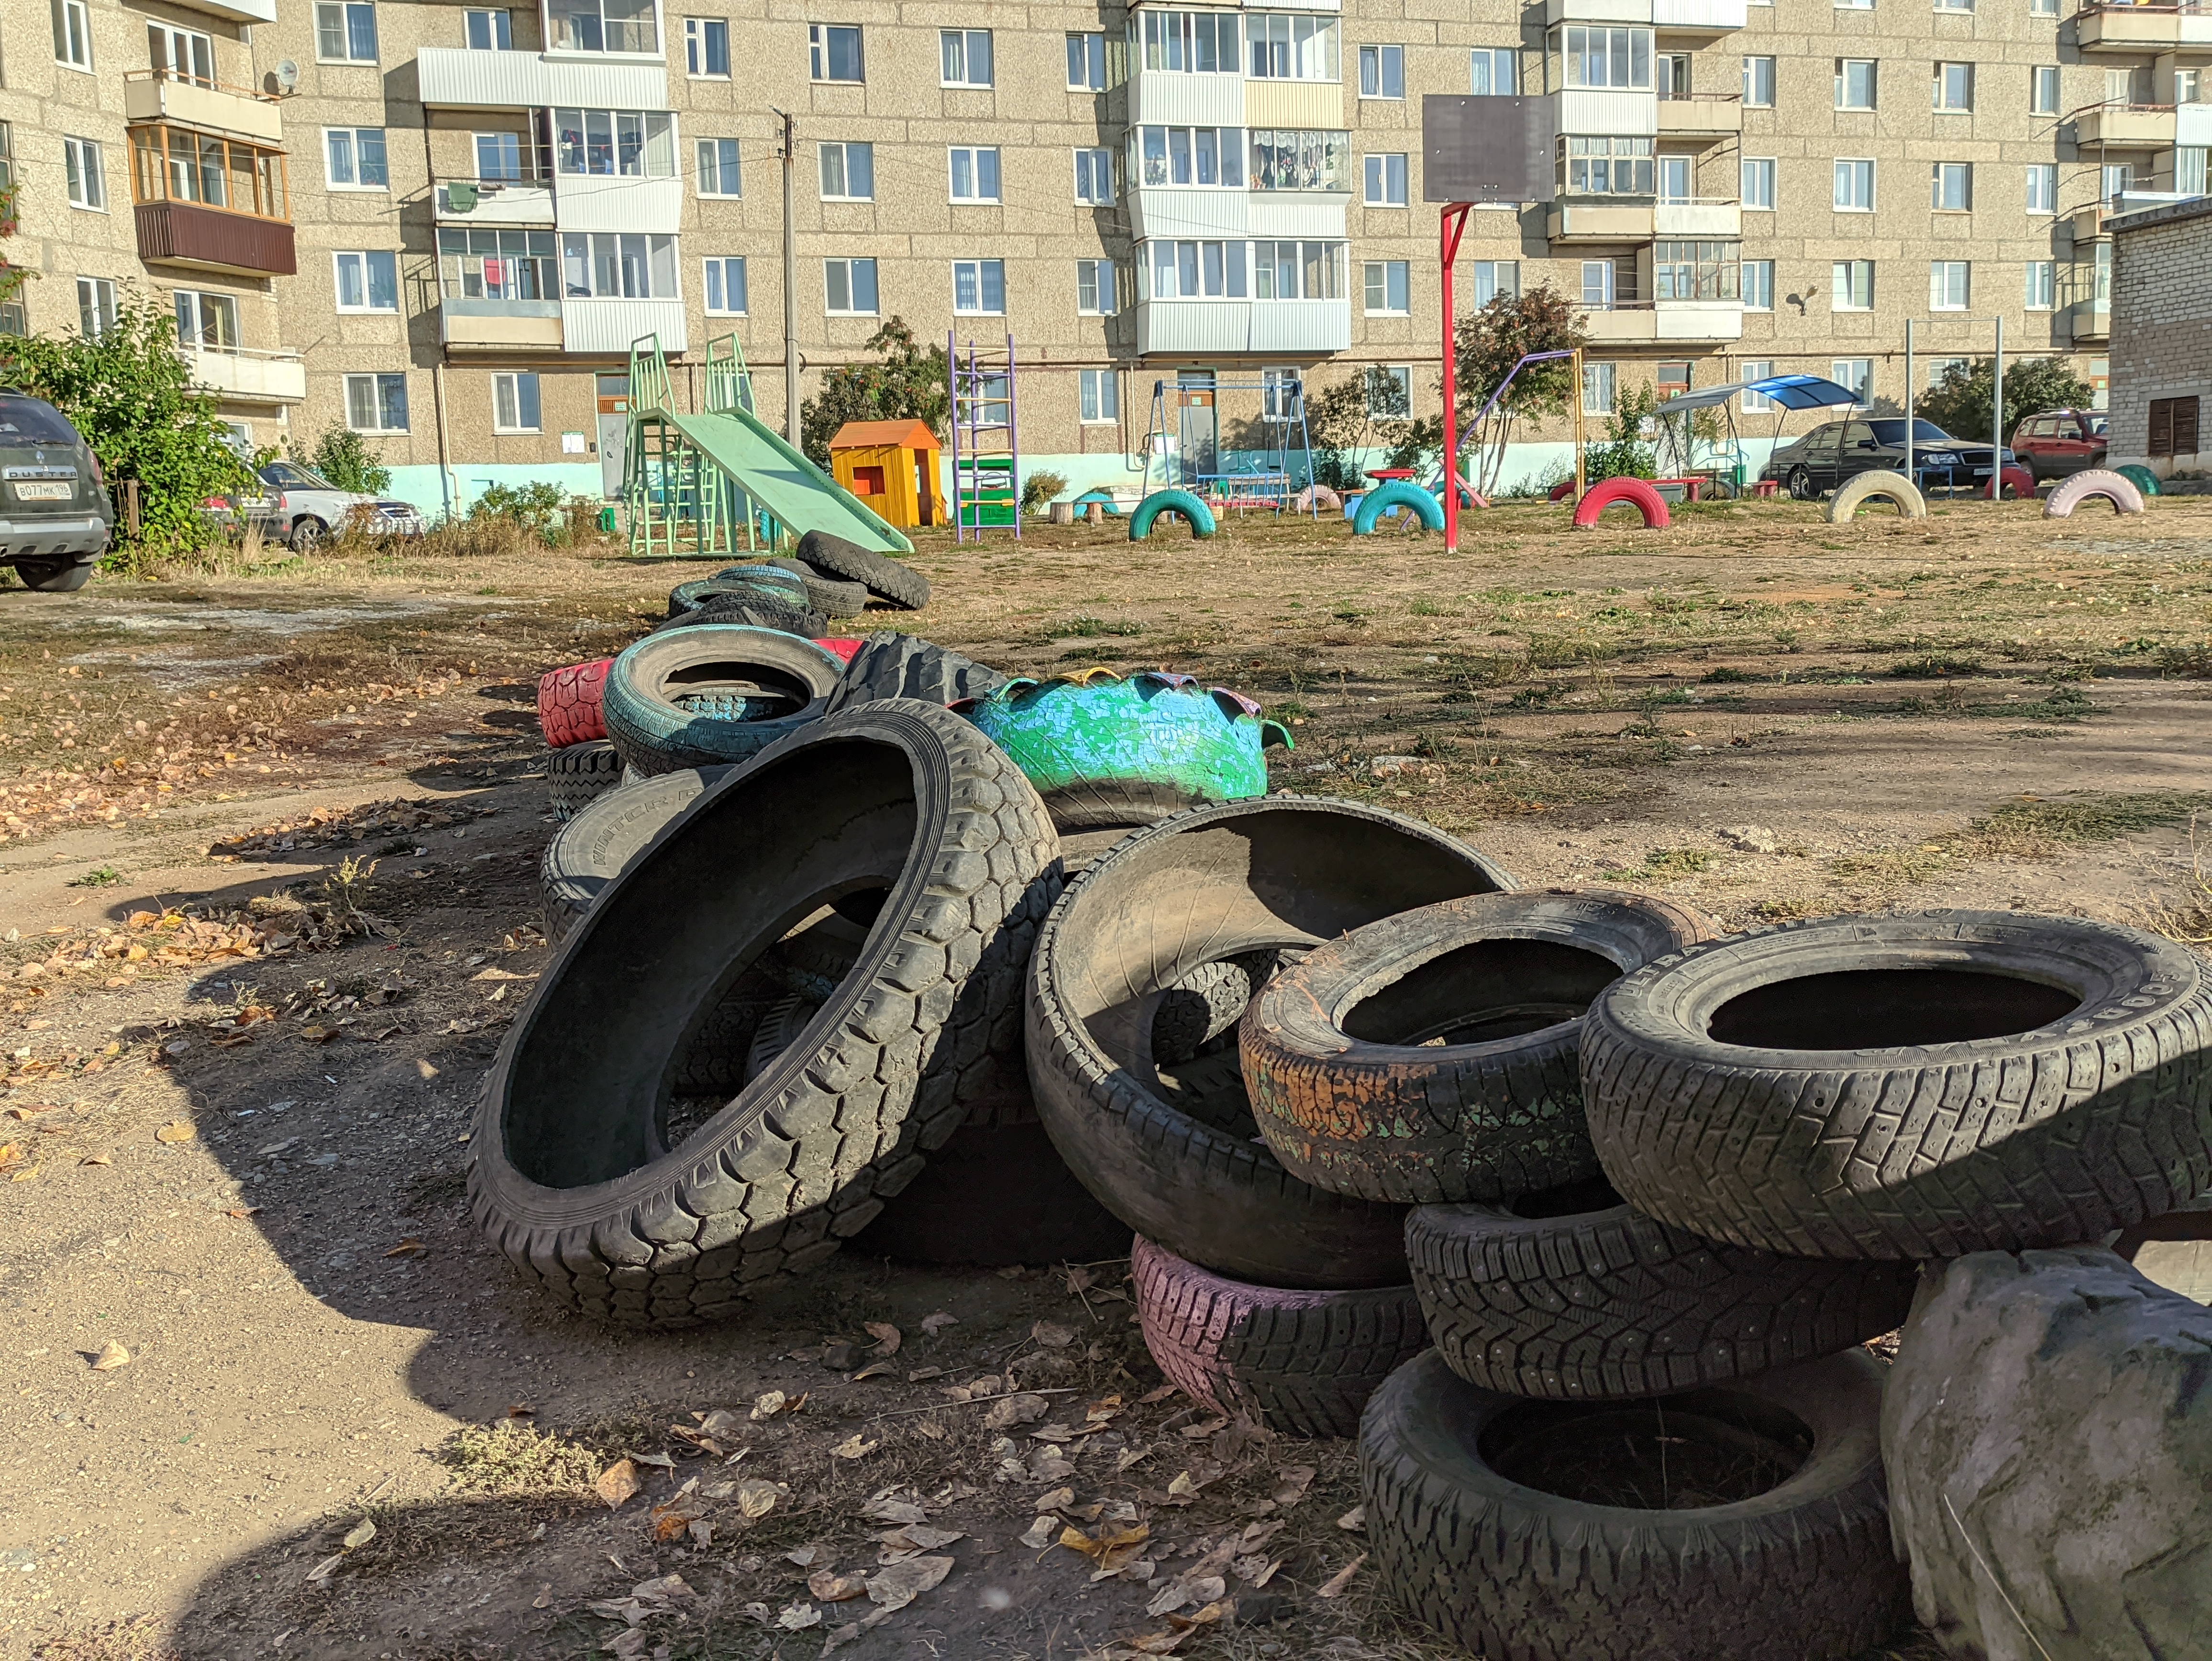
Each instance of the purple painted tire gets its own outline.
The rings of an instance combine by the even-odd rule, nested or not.
[[[1410,1285],[1350,1291],[1285,1290],[1233,1281],[1194,1266],[1139,1236],[1133,1242],[1132,1265],[1140,1327],[1148,1349],[1164,1376],[1187,1395],[1225,1414],[1248,1413],[1273,1430],[1303,1436],[1355,1435],[1366,1401],[1395,1369],[1429,1345],[1419,1299]]]
[[[2141,514],[2146,510],[2143,497],[2135,484],[2116,471],[2099,468],[2084,470],[2063,480],[2045,500],[2043,515],[2047,518],[2069,517],[2075,507],[2087,499],[2098,496],[2108,500],[2119,514]]]

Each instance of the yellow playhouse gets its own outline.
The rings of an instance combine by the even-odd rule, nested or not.
[[[939,442],[920,419],[847,423],[830,441],[832,472],[836,481],[893,527],[909,527],[942,523],[947,510],[937,481]]]

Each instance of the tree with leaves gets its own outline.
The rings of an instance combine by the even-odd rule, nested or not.
[[[1458,414],[1464,444],[1485,404],[1524,356],[1539,352],[1571,350],[1588,344],[1586,320],[1579,305],[1547,283],[1522,294],[1498,295],[1458,327],[1456,342]],[[1496,406],[1471,435],[1481,457],[1475,466],[1462,470],[1471,484],[1484,494],[1494,494],[1515,430],[1521,423],[1555,418],[1567,414],[1577,392],[1571,360],[1560,358],[1522,367]]]
[[[1655,388],[1649,385],[1617,387],[1613,406],[1607,417],[1607,441],[1588,446],[1585,453],[1585,479],[1589,485],[1615,476],[1650,479],[1656,476],[1655,448],[1644,436],[1644,423],[1652,418],[1658,401]]]
[[[1966,366],[1952,363],[1939,383],[1917,400],[1917,413],[1960,441],[1985,442],[1989,440],[1996,393],[1994,358],[1984,358]],[[2059,359],[2021,359],[2007,364],[2004,378],[2003,429],[2008,445],[2021,421],[2044,411],[2090,407],[2094,390]]]
[[[1419,425],[1413,420],[1404,385],[1383,367],[1372,366],[1308,398],[1306,406],[1307,432],[1312,448],[1313,479],[1340,492],[1359,488],[1364,482],[1358,457],[1375,445],[1400,446],[1409,430]]]
[[[341,423],[332,423],[310,446],[303,446],[296,438],[291,441],[290,460],[313,472],[339,490],[378,496],[390,489],[391,472],[360,434]]]
[[[948,359],[944,347],[933,344],[924,352],[902,319],[896,315],[885,322],[866,343],[868,349],[881,354],[881,362],[844,364],[826,373],[818,395],[804,402],[801,413],[802,451],[820,467],[829,469],[830,440],[847,422],[914,418],[921,420],[942,441],[949,412]]]

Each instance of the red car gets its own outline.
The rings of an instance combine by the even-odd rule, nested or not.
[[[2016,428],[2010,447],[2039,483],[2105,465],[2107,453],[2107,417],[2104,412],[2068,410],[2045,412],[2025,418]]]

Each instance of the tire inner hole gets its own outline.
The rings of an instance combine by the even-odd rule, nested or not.
[[[671,671],[663,679],[662,694],[670,703],[686,712],[737,721],[758,721],[779,718],[796,712],[811,700],[811,688],[794,675],[762,665],[708,662]]]
[[[1776,982],[1731,998],[1713,1013],[1707,1024],[1708,1035],[1718,1043],[1745,1047],[1818,1050],[1865,1050],[1988,1039],[2029,1031],[2062,1019],[2081,1006],[2079,994],[2002,972],[1943,968],[1838,970]]]
[[[1778,1488],[1801,1469],[1813,1451],[1814,1437],[1807,1425],[1777,1403],[1747,1394],[1717,1389],[1618,1403],[1523,1402],[1506,1410],[1483,1429],[1476,1444],[1480,1458],[1506,1480],[1571,1501],[1638,1510],[1677,1511],[1708,1508],[1750,1500]]]
[[[1156,1009],[1151,1030],[1152,1058],[1163,1091],[1182,1111],[1215,1129],[1241,1137],[1257,1137],[1258,1127],[1249,1104],[1237,1043],[1237,1025],[1251,999],[1283,963],[1285,953],[1268,948],[1194,966],[1167,986]]]
[[[1601,1175],[1521,1195],[1507,1202],[1504,1208],[1513,1216],[1528,1220],[1546,1220],[1612,1209],[1626,1203]]]
[[[1473,942],[1430,959],[1356,1002],[1341,1016],[1340,1029],[1352,1038],[1374,1043],[1421,1046],[1476,1044],[1517,1037],[1579,1019],[1594,998],[1622,973],[1619,965],[1600,952],[1547,940],[1502,938]]]

